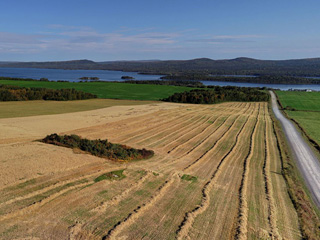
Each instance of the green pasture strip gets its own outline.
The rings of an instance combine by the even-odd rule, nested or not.
[[[165,98],[179,92],[189,91],[193,88],[186,87],[163,85],[139,84],[120,83],[108,82],[86,82],[82,83],[76,82],[52,82],[30,81],[4,80],[0,80],[0,84],[7,85],[11,85],[25,87],[35,87],[55,89],[68,88],[73,88],[77,90],[94,94],[98,96],[98,98],[119,99],[136,100],[147,100],[156,101]]]

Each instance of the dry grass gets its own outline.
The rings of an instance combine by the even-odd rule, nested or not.
[[[45,115],[60,114],[64,113],[86,111],[115,106],[121,106],[142,105],[156,103],[151,101],[125,100],[103,99],[91,99],[89,100],[65,101],[42,101],[38,100],[34,101],[26,101],[0,102],[0,118],[10,118],[32,116]]]
[[[56,115],[51,120],[39,116],[31,118],[33,123],[42,126],[37,128],[19,118],[12,122],[0,121],[8,133],[7,137],[2,137],[0,167],[9,173],[0,178],[0,239],[26,238],[31,237],[43,239],[213,239],[300,239],[301,235],[298,220],[298,215],[289,197],[286,183],[281,174],[282,167],[272,123],[266,103],[226,103],[214,105],[189,105],[161,103],[153,106],[116,107],[80,113]],[[90,139],[107,138],[111,141],[141,148],[149,148],[155,151],[155,156],[148,160],[122,164],[100,159],[93,156],[75,153],[68,149],[32,142],[37,136],[53,133],[77,134]],[[126,176],[116,181],[106,176],[112,172]],[[71,116],[79,121],[70,125]]]

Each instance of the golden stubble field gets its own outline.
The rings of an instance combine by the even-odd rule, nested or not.
[[[161,103],[137,106],[118,106],[92,111],[46,116],[6,119],[0,119],[0,239],[289,239],[301,239],[297,214],[287,193],[287,187],[281,173],[281,162],[267,103],[227,103],[212,105],[191,105]],[[147,160],[121,164],[64,148],[33,141],[53,132],[79,135],[90,139],[105,138],[115,143],[122,143],[134,147],[151,149],[155,150],[155,156]],[[107,172],[123,169],[126,177],[120,180],[106,180],[95,182],[96,178]]]

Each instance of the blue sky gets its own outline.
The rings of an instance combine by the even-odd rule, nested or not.
[[[249,57],[261,59],[284,59],[320,57],[320,1],[312,0],[270,0],[266,1],[254,0],[170,0],[119,0],[115,1],[107,0],[57,0],[53,1],[45,0],[2,0],[0,4],[0,61],[44,61],[80,59],[89,59],[97,61],[120,60],[167,59],[189,59],[203,57],[215,59],[223,59],[241,57]]]

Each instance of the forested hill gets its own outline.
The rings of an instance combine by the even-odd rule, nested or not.
[[[162,74],[166,75],[184,73],[195,73],[219,75],[272,75],[295,76],[320,76],[320,58],[301,59],[291,60],[260,60],[248,58],[240,58],[225,60],[214,60],[206,58],[198,58],[200,59],[186,60],[180,60],[160,61],[156,60],[144,61],[122,61],[96,62],[88,60],[81,60],[54,62],[20,62],[6,63],[0,62],[0,67],[40,68],[65,69],[85,69],[108,70],[115,70],[139,72],[150,74]]]

